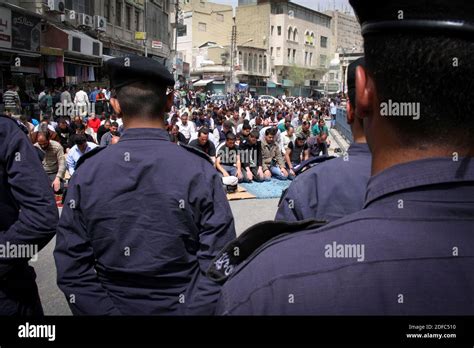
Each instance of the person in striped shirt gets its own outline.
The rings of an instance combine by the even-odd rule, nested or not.
[[[20,106],[20,99],[17,91],[16,90],[16,86],[12,85],[8,85],[8,89],[3,95],[3,100],[5,107],[5,112],[8,113],[15,115],[18,114]]]

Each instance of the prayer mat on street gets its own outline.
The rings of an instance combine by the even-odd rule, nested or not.
[[[227,194],[227,199],[230,201],[234,200],[249,199],[255,199],[256,197],[250,193],[244,188],[240,185],[238,185],[236,192]]]
[[[287,180],[283,181],[271,178],[271,181],[259,183],[255,182],[251,183],[244,183],[240,184],[250,193],[256,196],[257,199],[280,198],[283,190],[284,190],[290,185],[291,181]]]

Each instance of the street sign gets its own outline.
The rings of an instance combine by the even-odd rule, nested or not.
[[[163,43],[161,41],[155,40],[153,41],[152,42],[152,48],[158,49],[162,49],[163,47]]]
[[[135,32],[135,40],[146,40],[146,32]]]

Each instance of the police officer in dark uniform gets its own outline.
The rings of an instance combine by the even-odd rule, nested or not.
[[[281,199],[275,220],[290,221],[299,221],[311,218],[329,222],[358,211],[363,207],[367,183],[370,176],[371,156],[364,133],[363,124],[363,119],[356,116],[355,103],[355,73],[356,67],[363,64],[363,57],[349,64],[347,81],[349,100],[347,104],[347,121],[351,128],[354,141],[348,149],[347,153],[336,159],[329,160],[314,166],[298,175]]]
[[[172,143],[165,128],[164,114],[170,110],[173,102],[173,93],[166,94],[168,86],[174,86],[172,75],[156,60],[135,56],[110,59],[106,64],[115,95],[111,99],[111,105],[117,114],[122,114],[125,131],[117,144],[92,151],[82,157],[70,182],[63,212],[59,223],[55,256],[58,274],[58,285],[65,294],[74,314],[100,315],[213,314],[220,286],[205,277],[205,273],[212,260],[226,243],[235,238],[234,220],[220,178],[207,155],[193,148]]]
[[[474,2],[443,0],[388,0],[374,4],[363,0],[350,0],[361,24],[364,41],[366,68],[358,67],[356,73],[356,114],[364,119],[364,128],[372,155],[372,166],[363,209],[320,228],[302,228],[298,232],[270,241],[232,271],[222,290],[218,308],[219,314],[306,314],[329,315],[359,314],[382,315],[474,315],[474,160],[474,128],[472,88],[474,39]]]
[[[51,240],[56,231],[58,219],[58,212],[53,192],[50,186],[48,178],[44,171],[37,152],[26,135],[27,131],[22,129],[23,125],[14,120],[4,116],[0,116],[0,263],[0,315],[25,315],[42,316],[43,312],[35,280],[36,276],[33,268],[28,265],[28,261]]]

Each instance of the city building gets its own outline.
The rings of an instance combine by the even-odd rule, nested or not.
[[[342,48],[348,51],[353,50],[358,53],[363,52],[363,38],[361,34],[361,27],[356,17],[352,14],[348,12],[344,13],[339,10],[332,10],[330,11],[325,11],[326,14],[332,17],[331,26],[331,30],[333,38],[332,43],[333,49],[331,50],[335,53],[338,48]]]
[[[285,0],[272,1],[266,0],[258,0],[258,2],[252,1],[248,4],[244,1],[240,2],[236,10],[237,38],[237,46],[242,42],[249,42],[244,46],[264,50],[266,54],[257,54],[257,66],[262,65],[262,70],[267,70],[265,76],[257,76],[252,79],[256,84],[250,86],[251,90],[260,94],[265,93],[279,94],[284,93],[291,95],[299,94],[308,96],[314,93],[319,87],[319,82],[328,70],[330,58],[333,54],[332,49],[331,16]]]
[[[331,29],[333,38],[331,51],[335,53],[330,63],[329,72],[323,77],[320,88],[327,94],[332,94],[341,92],[346,90],[347,66],[354,60],[363,56],[363,38],[361,34],[361,27],[355,16],[348,12],[342,12],[339,10],[324,11],[332,17]]]
[[[0,0],[0,21],[9,24],[8,28],[2,27],[1,31],[0,50],[1,67],[0,86],[4,91],[6,81],[19,85],[21,90],[31,91],[45,85],[58,86],[66,84],[87,84],[93,82],[99,82],[103,79],[102,68],[103,61],[110,58],[131,55],[146,55],[167,64],[171,70],[172,61],[167,61],[171,51],[171,34],[169,18],[170,0],[7,0]],[[14,65],[14,60],[21,57],[21,63]]]
[[[188,63],[190,80],[195,82],[195,87],[202,87],[216,91],[222,91],[225,84],[229,82],[231,71],[230,65],[232,52],[230,48],[232,39],[233,15],[233,7],[210,2],[206,0],[180,0],[179,5],[178,21],[177,25],[171,20],[177,34],[177,53],[176,66],[178,78],[181,74],[180,64]]]

